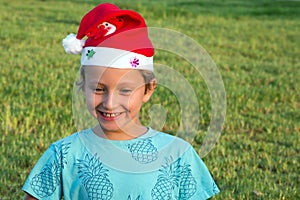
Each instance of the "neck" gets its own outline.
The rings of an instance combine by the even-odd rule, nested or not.
[[[92,129],[94,133],[100,137],[111,140],[130,140],[142,136],[140,135],[144,135],[148,130],[148,128],[144,126],[140,125],[135,125],[133,129],[132,127],[130,130],[125,128],[125,129],[113,131],[110,131],[102,129],[100,125],[98,125],[92,128]]]

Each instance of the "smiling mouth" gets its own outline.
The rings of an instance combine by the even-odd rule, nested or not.
[[[99,111],[100,114],[103,118],[112,120],[115,119],[122,114],[122,112],[114,113],[110,113]]]

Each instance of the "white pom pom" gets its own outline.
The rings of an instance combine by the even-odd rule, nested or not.
[[[86,40],[79,40],[77,39],[75,34],[72,33],[67,36],[67,37],[62,40],[62,44],[66,53],[73,54],[80,54],[82,51],[85,41]]]

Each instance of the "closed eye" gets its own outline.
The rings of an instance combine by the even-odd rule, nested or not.
[[[101,94],[105,92],[105,88],[100,88],[102,87],[94,89],[94,92],[98,94]]]
[[[132,91],[131,89],[122,89],[121,88],[120,93],[125,95],[129,95]]]

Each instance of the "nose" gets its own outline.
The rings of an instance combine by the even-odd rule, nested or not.
[[[104,98],[102,104],[104,109],[111,111],[113,110],[116,104],[116,95],[112,92],[108,92],[105,96],[104,94]]]

